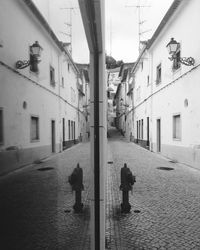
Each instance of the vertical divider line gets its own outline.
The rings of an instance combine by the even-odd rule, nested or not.
[[[94,55],[94,190],[95,206],[94,210],[95,230],[95,250],[100,250],[100,154],[99,149],[100,151],[99,138],[99,57],[98,52],[95,52]]]

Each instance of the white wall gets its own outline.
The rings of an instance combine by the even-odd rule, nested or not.
[[[200,2],[197,0],[192,1],[182,1],[181,5],[175,14],[163,29],[150,48],[148,52],[150,57],[149,68],[144,74],[138,69],[136,70],[134,95],[135,105],[135,125],[137,120],[145,116],[150,116],[150,130],[151,150],[157,151],[157,133],[156,120],[161,118],[161,153],[168,157],[181,162],[200,168],[199,162],[200,158],[200,113],[199,111],[200,101],[199,97],[200,87],[199,83],[200,69],[199,65],[200,61],[200,35],[195,28],[200,21],[200,17],[197,10],[200,10]],[[172,71],[172,61],[168,60],[169,55],[166,46],[172,37],[180,43],[181,47],[181,57],[187,57],[192,56],[195,60],[195,66],[186,66],[182,64],[180,70]],[[173,115],[181,114],[181,139],[177,140],[173,139]],[[156,85],[156,67],[161,63],[162,67],[162,79],[160,84]],[[145,74],[150,76],[150,87],[142,86],[145,81]],[[141,85],[141,98],[138,102],[136,90]],[[185,105],[185,100],[188,100],[188,106]],[[143,102],[139,107],[140,102]],[[136,134],[136,126],[135,131]]]
[[[51,146],[51,119],[55,120],[56,132],[56,147],[55,152],[62,151],[62,135],[63,131],[62,124],[62,118],[65,118],[66,125],[65,138],[68,139],[68,120],[75,121],[76,127],[76,140],[78,137],[78,101],[77,78],[77,72],[73,65],[73,62],[60,50],[44,28],[39,23],[28,8],[20,1],[8,0],[0,2],[0,38],[3,42],[3,46],[0,50],[0,107],[3,108],[3,123],[4,140],[2,145],[0,145],[1,155],[1,164],[3,172],[27,163],[27,160],[32,161],[38,158],[46,157],[52,153]],[[41,61],[39,64],[39,73],[37,74],[30,71],[29,67],[16,71],[15,64],[17,60],[29,60],[29,48],[35,41],[39,42],[43,49],[41,56]],[[39,140],[32,142],[30,139],[30,115],[39,116]],[[55,70],[55,86],[51,86],[50,81],[50,64]],[[15,160],[14,152],[7,152],[6,147],[15,146],[19,157]],[[61,86],[62,76],[66,79],[64,87]],[[71,88],[74,88],[74,99],[71,98]],[[9,159],[11,153],[13,153],[13,159],[9,165]],[[26,102],[27,107],[23,109],[23,102]],[[69,69],[67,64],[70,63]]]

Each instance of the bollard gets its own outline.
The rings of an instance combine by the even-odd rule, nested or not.
[[[76,168],[74,169],[72,173],[69,177],[68,180],[71,186],[72,186],[72,190],[75,191],[75,205],[74,203],[73,208],[75,213],[79,213],[82,212],[83,208],[83,203],[81,201],[81,193],[83,189],[84,191],[83,180],[83,171],[81,167],[80,169],[79,163],[78,163]]]
[[[122,190],[122,195],[121,212],[124,213],[129,213],[131,208],[131,206],[129,202],[129,192],[132,188],[132,186],[136,181],[135,176],[133,176],[133,175],[129,168],[128,168],[126,163],[124,163],[124,167],[122,168],[121,169],[121,181],[120,190]]]

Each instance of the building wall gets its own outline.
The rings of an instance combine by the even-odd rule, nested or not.
[[[65,134],[66,140],[69,140],[68,133],[68,120],[75,122],[75,139],[78,139],[78,104],[77,73],[70,59],[60,50],[52,39],[24,3],[20,1],[9,0],[0,2],[0,36],[3,42],[3,46],[0,50],[0,107],[3,111],[3,142],[0,146],[0,175],[39,159],[44,158],[52,154],[52,140],[51,121],[55,120],[55,146],[54,153],[59,152],[63,149],[62,145],[63,141],[63,128],[62,119],[65,118]],[[29,60],[29,48],[35,41],[39,42],[43,49],[41,56],[41,61],[39,64],[39,73],[35,73],[31,72],[29,67],[16,71],[15,64],[17,60]],[[31,116],[35,116],[39,118],[39,139],[31,142]],[[50,85],[50,65],[55,69],[55,86]],[[74,98],[71,97],[71,88],[74,88]],[[64,77],[64,87],[62,84],[62,77]],[[10,17],[15,21],[11,22]]]
[[[150,48],[146,53],[149,54],[149,69],[144,74],[138,69],[135,70],[135,87],[134,91],[135,121],[135,135],[137,130],[136,121],[142,119],[148,116],[150,117],[150,149],[155,152],[159,152],[164,155],[175,161],[181,162],[195,167],[200,168],[199,162],[200,156],[200,113],[198,108],[200,104],[198,96],[200,89],[199,81],[200,71],[200,45],[200,36],[193,27],[195,28],[200,18],[197,11],[200,7],[200,2],[197,0],[192,1],[182,1],[178,9],[168,22],[156,39]],[[181,49],[181,57],[187,57],[192,56],[195,60],[195,66],[186,66],[182,64],[178,70],[172,70],[172,61],[168,60],[169,55],[166,46],[172,37],[180,43]],[[173,139],[173,115],[180,115],[180,139]],[[157,77],[156,68],[160,63],[162,74],[160,84],[157,83]],[[158,150],[158,119],[160,119],[160,135],[161,148]],[[145,80],[145,74],[150,76],[150,86],[142,85]],[[141,86],[140,100],[137,100],[137,86]],[[191,37],[195,37],[192,41],[191,47]],[[184,26],[184,30],[179,28]],[[147,128],[144,123],[144,128]]]
[[[151,103],[149,99],[148,99],[151,95],[152,90],[150,76],[150,60],[148,51],[145,51],[142,57],[135,70],[135,81],[133,95],[134,93],[134,141],[142,146],[149,148],[149,140],[151,133],[150,121],[151,115]],[[147,117],[149,117],[149,138],[147,138]]]

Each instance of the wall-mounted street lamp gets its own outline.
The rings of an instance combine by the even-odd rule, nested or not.
[[[82,108],[84,109],[83,113],[84,111],[85,115],[90,115],[90,113],[88,109],[89,109],[89,105],[87,104],[88,105],[83,105]]]
[[[42,48],[39,44],[37,40],[33,45],[30,46],[30,60],[18,60],[16,63],[16,68],[19,69],[23,69],[29,66],[31,66],[31,71],[36,72],[38,71],[38,63],[40,62],[39,58],[41,54]]]
[[[175,38],[171,38],[170,42],[168,43],[166,47],[167,47],[168,51],[171,56],[171,57],[168,58],[172,61],[177,60],[181,63],[185,65],[190,66],[194,65],[195,61],[194,58],[190,57],[180,57],[180,54],[178,57],[178,53],[177,53],[180,48],[180,43],[179,43],[175,40],[173,39]]]
[[[113,92],[114,90],[110,85],[107,89],[107,91]]]
[[[125,103],[123,103],[123,98],[121,98],[120,101],[120,105],[122,106],[129,107],[129,105]]]

